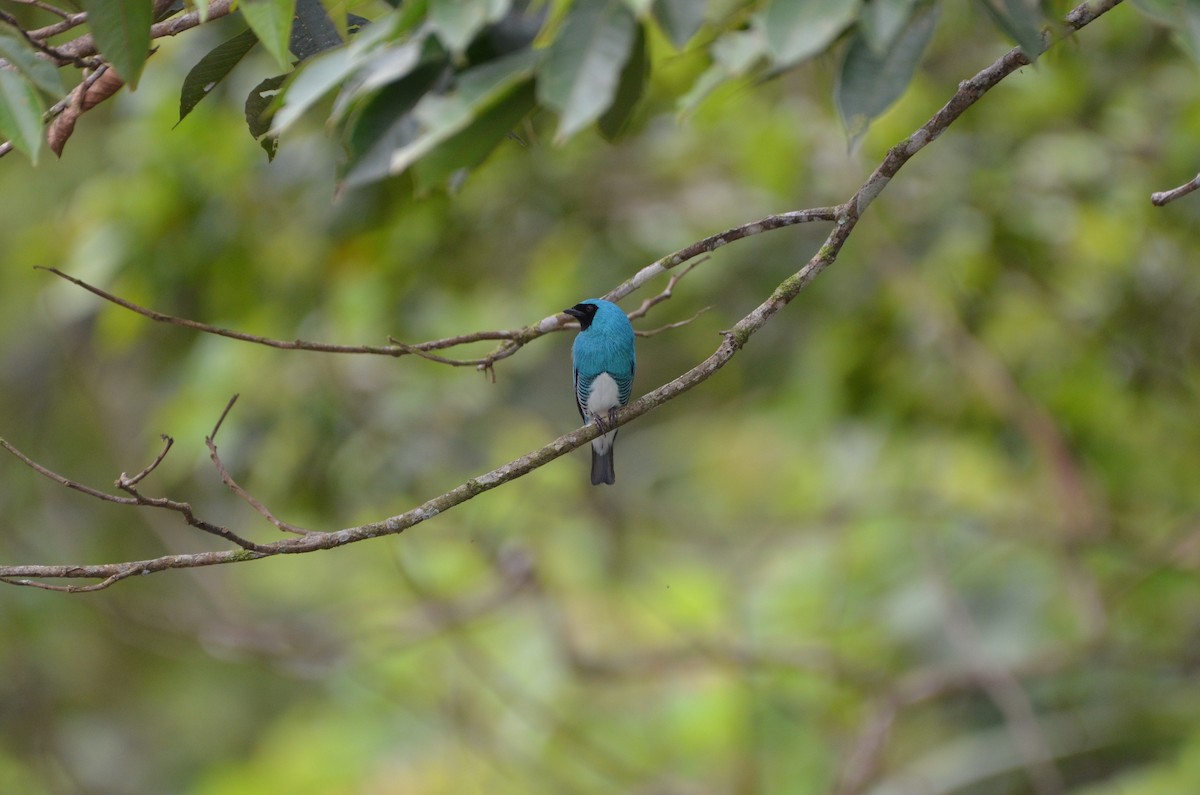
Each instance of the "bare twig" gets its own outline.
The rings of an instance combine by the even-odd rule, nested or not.
[[[165,443],[163,449],[153,462],[136,475],[130,478],[123,471],[114,484],[119,488],[125,489],[136,485],[147,476],[156,469],[159,464],[163,461],[171,448],[174,442],[173,438],[165,434],[160,437]]]
[[[732,241],[773,228],[818,220],[837,220],[821,247],[800,269],[780,283],[769,297],[723,334],[723,341],[709,357],[674,379],[629,404],[616,414],[614,428],[624,425],[691,390],[725,366],[756,333],[835,261],[865,210],[909,160],[948,129],[954,121],[1008,75],[1031,62],[1019,49],[1013,49],[970,79],[963,81],[949,101],[915,132],[889,150],[880,165],[845,203],[837,206],[788,213],[738,227],[696,243],[645,268],[608,294],[611,299],[623,297],[660,273]],[[83,565],[1,565],[0,579],[17,584],[48,587],[36,579],[76,578],[101,580],[85,589],[98,590],[134,574],[147,574],[174,568],[189,568],[330,549],[384,535],[396,535],[500,485],[520,477],[593,440],[601,431],[597,424],[588,424],[398,515],[328,533],[318,532],[259,545],[241,539],[230,531],[196,520],[187,504],[145,499],[132,490],[139,503],[172,509],[183,514],[188,523],[236,542],[244,549],[182,554],[122,563]],[[1067,15],[1064,32],[1078,30],[1119,4],[1121,0],[1084,2]],[[564,326],[565,316],[550,316],[537,325],[528,338],[522,335],[505,344],[520,346],[532,338]],[[0,440],[3,447],[56,481],[68,486],[69,480],[43,469]],[[98,292],[58,271],[54,273]],[[493,362],[502,357],[498,348]]]
[[[631,321],[645,316],[650,308],[672,297],[674,288],[684,277],[698,266],[711,257],[705,256],[693,262],[689,263],[687,267],[680,271],[672,274],[666,287],[657,295],[647,299],[636,309],[628,313],[628,317]]]
[[[707,306],[702,308],[688,318],[661,326],[650,330],[636,330],[635,335],[641,337],[651,337],[663,332],[676,329],[690,324],[712,308],[712,306]]]
[[[1180,186],[1166,191],[1156,192],[1151,195],[1151,201],[1156,206],[1163,206],[1173,201],[1200,189],[1200,174],[1190,181]]]
[[[251,495],[233,479],[220,460],[215,442],[215,437],[228,414],[240,395],[234,394],[230,399],[209,436],[204,439],[210,452],[210,457],[214,464],[223,483],[252,507],[261,515],[280,530],[299,535],[307,535],[312,531],[292,525],[281,520],[274,516],[265,505]]]

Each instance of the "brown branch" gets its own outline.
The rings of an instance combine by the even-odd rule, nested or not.
[[[607,295],[620,299],[660,273],[735,240],[773,228],[817,220],[837,220],[822,246],[800,269],[779,284],[770,296],[723,334],[724,339],[714,353],[683,374],[629,404],[616,414],[614,428],[626,424],[701,384],[727,364],[756,333],[828,267],[834,263],[865,210],[909,160],[940,135],[970,107],[1008,75],[1031,62],[1019,49],[1013,49],[970,79],[963,81],[949,101],[915,132],[889,150],[880,165],[843,205],[781,214],[706,238],[645,268]],[[124,563],[69,566],[55,565],[1,565],[0,579],[16,584],[35,585],[35,579],[73,578],[102,580],[87,589],[98,590],[131,575],[236,562],[281,554],[295,554],[331,549],[384,535],[396,535],[481,494],[524,475],[591,441],[601,432],[597,424],[588,424],[398,515],[332,532],[316,532],[259,546],[241,539],[222,527],[218,533],[241,545],[243,549],[173,555]],[[1119,4],[1122,0],[1102,0],[1077,6],[1067,17],[1064,32],[1080,29]],[[550,316],[537,325],[536,337],[565,325],[563,316]],[[186,503],[168,503],[142,502],[182,512],[190,525],[199,526]],[[528,341],[524,336],[512,340],[519,346]],[[65,477],[46,475],[66,484]],[[72,282],[83,283],[49,269]],[[0,439],[5,449],[14,450]]]
[[[71,17],[73,13],[39,0],[9,0],[12,2],[37,8],[57,16],[63,19],[67,19]]]
[[[1190,181],[1180,186],[1166,191],[1156,192],[1151,195],[1151,201],[1156,206],[1163,206],[1173,201],[1200,189],[1200,174]]]
[[[231,12],[232,0],[213,0],[208,6],[206,17],[202,18],[199,11],[190,12],[153,24],[150,30],[151,39],[173,36],[204,23],[227,15]],[[99,52],[93,36],[89,33],[78,37],[57,47],[57,51],[61,54],[60,65],[77,58],[95,55]],[[56,24],[43,28],[30,31],[29,35],[43,40],[52,36],[57,35],[86,21],[86,14],[77,14]]]
[[[235,393],[230,399],[209,436],[204,439],[209,450],[211,458],[223,483],[252,507],[261,515],[280,530],[299,535],[307,535],[312,531],[286,523],[274,516],[265,505],[251,495],[233,479],[220,460],[215,442],[215,438],[220,428],[239,396]]]
[[[130,478],[123,471],[114,484],[119,488],[125,489],[136,485],[157,468],[159,464],[163,461],[171,448],[174,442],[173,438],[164,434],[160,437],[165,443],[163,450],[160,453],[149,465],[136,475]]]

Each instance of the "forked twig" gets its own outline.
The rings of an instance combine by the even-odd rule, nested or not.
[[[308,535],[314,531],[292,525],[277,518],[258,500],[251,495],[234,480],[220,460],[215,442],[215,438],[220,428],[239,396],[235,393],[228,402],[216,423],[211,433],[205,438],[205,442],[210,452],[210,457],[214,464],[223,483],[252,507],[269,522],[282,531],[300,535]]]

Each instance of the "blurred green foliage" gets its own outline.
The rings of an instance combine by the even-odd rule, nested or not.
[[[1194,71],[1136,11],[1122,6],[996,89],[902,171],[856,229],[840,260],[713,379],[622,431],[616,487],[589,487],[585,452],[564,458],[405,533],[327,553],[156,575],[81,598],[19,588],[0,589],[0,792],[183,793],[1021,793],[1054,786],[1085,795],[1171,795],[1199,788],[1200,470],[1197,199],[1153,209],[1147,196],[1195,174],[1200,115]],[[202,443],[230,394],[243,395],[221,432],[221,454],[237,479],[289,523],[329,530],[396,513],[574,428],[567,335],[543,337],[497,367],[497,380],[427,362],[275,351],[150,323],[31,267],[50,264],[158,310],[258,334],[351,343],[410,341],[529,323],[612,286],[648,262],[708,234],[770,213],[844,201],[889,147],[924,122],[964,79],[1004,50],[968,10],[948,3],[912,87],[849,154],[831,98],[832,59],[755,87],[727,85],[677,127],[673,98],[706,64],[653,47],[654,79],[624,141],[609,147],[588,132],[552,149],[556,120],[536,117],[519,142],[508,140],[456,193],[413,200],[407,177],[334,196],[336,143],[302,120],[269,166],[246,132],[240,104],[255,80],[235,74],[173,131],[182,76],[228,29],[165,41],[137,89],[84,116],[60,163],[0,160],[0,435],[52,469],[99,488],[151,461],[165,432],[178,443],[143,490],[191,501],[201,515],[269,540],[277,533],[221,485]],[[5,455],[0,462],[0,562],[123,561],[214,546],[173,516],[110,505],[61,489]],[[722,247],[639,325],[646,329],[715,308],[684,328],[639,341],[638,394],[686,370],[819,246],[825,230],[800,226]]]

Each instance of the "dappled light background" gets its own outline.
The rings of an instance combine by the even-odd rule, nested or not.
[[[1196,173],[1200,110],[1195,69],[1134,8],[1120,7],[997,88],[903,170],[866,214],[838,261],[712,379],[620,431],[614,488],[588,486],[586,451],[571,454],[402,534],[327,552],[153,575],[80,597],[6,586],[0,592],[0,792],[373,793],[1180,793],[1200,789],[1200,469],[1199,198],[1153,209],[1147,197]],[[553,148],[552,120],[536,119],[452,194],[416,197],[404,178],[333,198],[337,148],[315,121],[293,127],[272,164],[246,132],[240,102],[257,78],[223,84],[177,128],[178,87],[191,64],[234,29],[223,23],[161,44],[138,89],[83,117],[61,161],[0,160],[0,435],[49,468],[101,489],[150,463],[167,433],[177,444],[142,490],[191,502],[200,515],[269,541],[279,534],[219,482],[203,442],[231,394],[241,395],[217,442],[239,482],[289,523],[328,531],[396,514],[575,428],[567,333],[540,338],[496,367],[496,379],[426,361],[279,351],[157,325],[33,268],[49,264],[159,311],[275,338],[378,344],[521,326],[606,291],[647,263],[706,235],[776,212],[844,202],[890,147],[926,120],[964,79],[1006,51],[975,10],[946,3],[931,50],[908,93],[851,152],[829,98],[834,62],[823,59],[778,81],[724,88],[681,123],[668,100],[704,68],[703,59],[654,40],[655,83],[627,138],[611,147],[590,133]],[[0,456],[0,559],[5,563],[93,563],[220,547],[170,514],[111,505],[71,492]],[[713,351],[728,328],[813,255],[828,229],[814,224],[766,233],[718,249],[637,325],[646,330],[711,309],[687,326],[639,340],[636,396],[667,382]],[[630,310],[666,282],[626,299]]]

